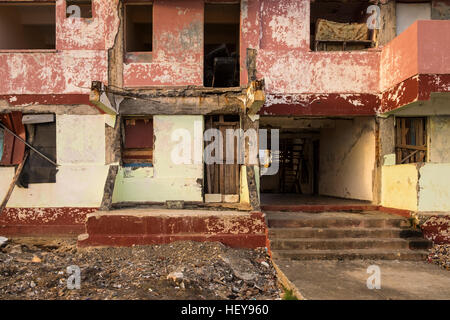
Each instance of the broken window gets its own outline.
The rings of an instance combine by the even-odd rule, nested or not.
[[[240,4],[211,4],[205,3],[204,30],[204,87],[230,87],[239,86],[240,82],[239,61],[240,10]]]
[[[123,136],[123,148],[122,159],[125,166],[151,166],[153,161],[153,120],[150,118],[138,118],[131,117],[124,119],[123,128],[124,135]]]
[[[369,29],[366,22],[369,17],[378,13],[367,14],[367,8],[371,5],[368,1],[358,0],[347,1],[341,0],[316,0],[311,2],[310,13],[310,32],[311,30],[310,38],[311,50],[318,51],[340,51],[361,50],[375,46],[377,33]]]
[[[40,115],[36,114],[22,116],[22,112],[13,112],[6,114],[0,114],[0,165],[17,165],[25,161],[23,168],[18,179],[17,184],[23,187],[27,187],[31,183],[52,183],[56,182],[56,126],[53,114],[44,114]]]
[[[427,156],[427,143],[426,122],[426,118],[416,118],[400,117],[396,119],[396,163],[399,164],[421,162],[426,162]]]
[[[66,17],[85,18],[92,18],[92,0],[66,0]]]
[[[127,2],[125,5],[125,48],[126,52],[151,52],[153,49],[152,45],[153,23],[153,8],[152,4],[148,4]]]
[[[55,49],[55,36],[56,32],[55,17],[55,3],[23,3],[19,4],[13,3],[0,3],[0,49],[9,50],[38,49]]]
[[[56,178],[57,168],[55,164],[56,162],[56,123],[54,114],[45,114],[41,115],[24,115],[22,121],[26,127],[28,137],[27,141],[35,150],[29,148],[30,152],[25,164],[22,172],[19,178],[18,184],[23,187],[27,188],[28,184],[49,183],[56,183]]]

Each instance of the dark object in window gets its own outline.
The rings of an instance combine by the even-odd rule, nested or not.
[[[66,16],[67,18],[71,17],[76,18],[92,18],[92,1],[90,0],[66,0]]]
[[[9,50],[44,49],[55,49],[55,37],[56,32],[55,17],[55,3],[38,3],[35,2],[27,4],[0,3],[0,30],[2,30],[0,38],[0,49]]]
[[[124,120],[124,145],[122,157],[124,164],[133,164],[148,165],[152,164],[153,156],[153,120],[150,118],[128,118]]]
[[[230,87],[239,86],[240,82],[239,57],[239,53],[240,47],[239,43],[240,33],[240,4],[210,4],[205,4],[204,47],[204,87]]]
[[[421,162],[427,162],[427,143],[426,122],[426,118],[410,118],[400,117],[396,119],[396,163],[399,164]]]
[[[126,52],[151,52],[153,49],[152,45],[153,25],[153,8],[152,4],[142,4],[125,3],[125,48]]]
[[[314,0],[310,6],[310,40],[311,50],[316,51],[340,51],[363,50],[377,45],[376,39],[377,37],[377,30],[368,30],[366,22],[369,16],[366,12],[369,5],[367,1],[354,1],[348,2],[320,0]]]
[[[18,182],[22,187],[28,187],[28,184],[39,183],[56,183],[57,167],[32,150],[30,150],[30,154],[26,162]],[[33,136],[31,143],[33,147],[56,163],[56,122],[51,123],[38,124],[28,127],[35,131],[29,134]]]

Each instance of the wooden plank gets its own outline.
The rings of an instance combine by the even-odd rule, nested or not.
[[[123,153],[125,157],[130,156],[150,156],[150,158],[153,154],[153,150],[151,149],[125,149]]]
[[[403,149],[416,150],[425,151],[427,150],[427,146],[423,146],[423,145],[421,146],[409,145],[398,145],[397,148]]]
[[[222,155],[220,159],[220,168],[219,166],[220,172],[220,182],[219,180],[220,186],[219,193],[221,194],[225,194],[225,172],[224,157],[225,149],[224,151],[225,145],[225,143],[223,143],[222,148]],[[219,129],[222,135],[222,137],[225,137],[224,131],[223,127],[219,127]],[[223,116],[220,116],[222,121],[223,121]]]
[[[410,162],[409,160],[420,151],[418,150],[415,151],[406,156],[405,158],[401,160],[401,163],[405,163],[408,159],[408,163]]]

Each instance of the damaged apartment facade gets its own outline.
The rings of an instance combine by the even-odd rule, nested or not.
[[[248,247],[265,246],[267,238],[261,202],[268,208],[291,201],[296,204],[326,204],[326,197],[357,200],[384,211],[403,214],[450,212],[450,94],[450,3],[445,0],[424,1],[296,0],[171,0],[0,1],[0,165],[0,232],[7,234],[87,234],[78,243],[88,245],[168,242],[177,239],[218,240],[230,245]],[[208,129],[279,130],[279,153],[271,149],[269,134],[267,147],[259,140],[259,155],[279,160],[277,174],[259,176],[264,165],[251,162],[249,151],[252,143],[246,140],[244,163],[208,164],[204,163],[205,133]],[[192,163],[174,164],[172,153],[179,142],[173,134],[178,128],[192,139]],[[154,214],[111,213],[112,209],[134,207],[142,204],[191,209],[191,214],[158,212]],[[229,208],[210,215],[202,208]]]

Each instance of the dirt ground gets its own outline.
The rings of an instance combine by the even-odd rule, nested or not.
[[[274,269],[269,258],[264,250],[253,250],[231,249],[219,243],[176,242],[171,244],[154,246],[139,246],[128,248],[102,248],[77,250],[75,240],[65,239],[50,239],[22,238],[11,239],[0,248],[0,299],[79,299],[83,300],[108,299],[243,299],[279,299],[281,292]],[[81,272],[80,281],[81,289],[68,289],[68,283],[75,284],[66,268],[73,265],[78,266]]]

